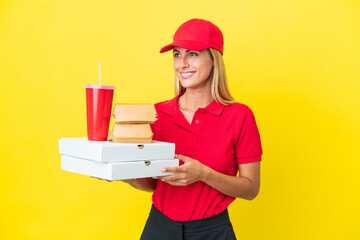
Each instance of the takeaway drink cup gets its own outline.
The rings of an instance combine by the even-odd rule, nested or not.
[[[115,88],[114,86],[96,85],[85,85],[86,91],[87,117],[87,128],[88,140],[97,141],[106,141],[107,139],[112,106],[113,97],[113,93]]]

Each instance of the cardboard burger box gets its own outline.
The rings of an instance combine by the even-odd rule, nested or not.
[[[149,124],[141,124],[138,123],[134,124],[114,124],[114,126],[110,134],[110,140],[116,143],[151,143],[152,141],[153,134],[151,128]]]
[[[169,175],[173,174],[161,172],[161,168],[166,167],[179,166],[179,160],[174,158],[175,148],[175,144],[166,142],[154,141],[151,143],[140,144],[136,143],[116,143],[109,141],[90,141],[86,138],[59,138],[59,152],[61,155],[61,169],[67,171],[95,177],[110,180],[119,180],[160,176]]]
[[[113,128],[110,133],[110,137],[112,142],[119,143],[151,143],[153,135],[150,125],[150,123],[155,123],[157,114],[154,105],[150,104],[115,104],[113,115],[115,123]]]
[[[154,123],[156,120],[157,113],[153,104],[115,104],[113,112],[113,115],[115,123]]]

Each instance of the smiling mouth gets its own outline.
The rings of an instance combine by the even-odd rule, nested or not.
[[[195,72],[185,72],[180,74],[183,79],[185,79],[189,78],[195,74]]]

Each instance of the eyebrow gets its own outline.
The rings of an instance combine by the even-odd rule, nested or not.
[[[184,52],[194,51],[196,50],[187,50]],[[175,49],[173,49],[173,53],[174,51],[181,52]],[[200,52],[199,50],[198,52]]]

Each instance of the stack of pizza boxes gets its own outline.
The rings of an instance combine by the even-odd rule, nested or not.
[[[59,151],[61,155],[61,169],[67,171],[95,177],[108,180],[121,180],[169,175],[173,173],[160,171],[163,167],[179,166],[179,159],[174,159],[175,149],[175,144],[171,143],[156,141],[152,141],[153,134],[151,130],[150,123],[156,122],[156,112],[153,105],[140,105],[134,104],[130,105],[116,104],[113,113],[115,124],[110,133],[111,141],[90,141],[86,138],[59,138]]]

